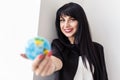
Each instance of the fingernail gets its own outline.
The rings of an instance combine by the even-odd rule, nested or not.
[[[39,55],[39,57],[38,55],[39,59],[42,59],[44,55]]]
[[[47,55],[49,58],[52,54],[52,51],[49,51]]]

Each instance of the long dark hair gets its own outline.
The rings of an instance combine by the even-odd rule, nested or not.
[[[82,58],[83,62],[87,69],[86,63],[86,59],[87,59],[90,65],[91,72],[92,71],[94,70],[92,70],[94,65],[95,73],[96,71],[98,75],[99,73],[97,72],[100,72],[95,70],[99,70],[99,64],[96,58],[96,56],[94,46],[92,41],[90,32],[89,27],[88,21],[85,13],[83,9],[80,5],[76,3],[71,2],[69,3],[68,3],[64,5],[60,8],[58,10],[56,16],[56,26],[58,37],[59,39],[65,43],[68,43],[69,41],[67,37],[61,32],[60,25],[60,16],[65,15],[70,16],[74,18],[78,21],[78,29],[75,35],[75,37],[74,44],[75,44],[79,47],[80,51],[81,55],[82,53]]]

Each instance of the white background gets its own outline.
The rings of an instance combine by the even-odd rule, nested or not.
[[[93,41],[95,41],[101,43],[104,47],[105,58],[106,64],[109,80],[120,80],[120,34],[119,36],[120,32],[120,0],[41,0],[41,8],[39,30],[39,35],[41,35],[45,36],[51,40],[56,37],[56,34],[54,28],[55,13],[58,8],[62,5],[67,2],[69,2],[73,1],[78,3],[82,5],[84,9],[88,18],[93,39]],[[45,32],[41,30],[42,27],[42,30],[44,25],[44,29],[48,30]]]
[[[20,53],[24,52],[26,42],[31,38],[37,36],[38,26],[39,15],[40,5],[40,0],[0,0],[0,80],[33,80],[33,75],[31,65],[32,61],[24,59],[20,56]]]

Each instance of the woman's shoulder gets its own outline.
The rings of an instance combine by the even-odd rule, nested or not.
[[[97,42],[93,42],[93,44],[95,48],[99,48],[103,49],[103,45],[102,44]]]
[[[53,39],[52,43],[59,43],[60,41],[60,40],[56,38],[57,39]]]
[[[101,59],[105,58],[104,57],[104,48],[102,44],[101,46],[101,44],[97,42],[93,42],[95,51],[97,54],[96,54],[101,62]]]
[[[58,39],[54,39],[52,42],[52,46],[54,47],[54,46],[59,48],[63,48],[64,46],[62,42]]]
[[[61,44],[60,40],[59,39],[55,39],[52,41],[52,45],[56,45]]]

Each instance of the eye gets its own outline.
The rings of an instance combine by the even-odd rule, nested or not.
[[[75,18],[71,18],[70,21],[76,21],[76,19]]]
[[[60,19],[60,22],[64,22],[65,20],[64,19]]]

